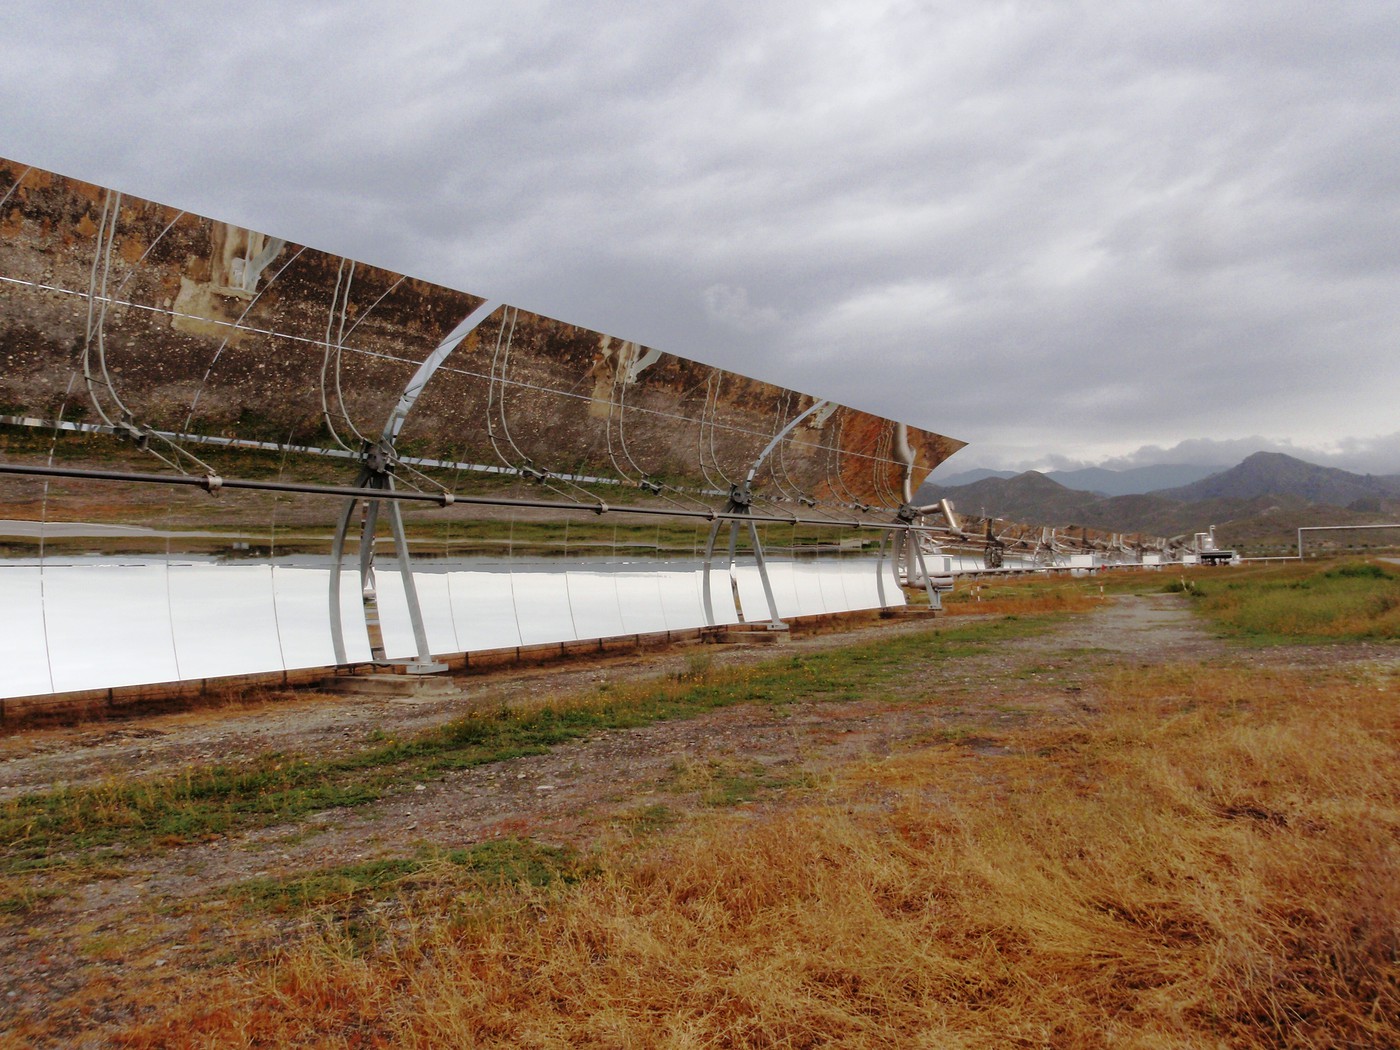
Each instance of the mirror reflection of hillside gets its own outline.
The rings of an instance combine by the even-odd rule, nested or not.
[[[326,483],[350,476],[365,442],[377,442],[415,375],[485,300],[53,174],[0,160],[4,239],[0,247],[6,309],[0,319],[0,414],[9,419],[8,455],[43,455],[54,424],[81,429],[60,435],[56,454],[70,461],[195,473],[274,472]],[[680,492],[704,500],[742,478],[767,444],[818,401],[812,397],[500,304],[462,334],[422,386],[394,436],[402,482],[456,491],[500,488],[500,472],[586,502],[585,490],[603,483],[616,503]],[[918,481],[961,443],[834,404],[824,403],[783,439],[754,481],[765,499],[898,507],[905,477]],[[40,431],[29,439],[12,429],[26,426]]]
[[[375,661],[432,660],[428,655],[880,607],[905,600],[880,538],[926,473],[962,445],[953,439],[513,307],[17,163],[0,160],[0,496],[0,577],[6,585],[0,646],[6,696]],[[744,516],[713,554],[720,516]]]

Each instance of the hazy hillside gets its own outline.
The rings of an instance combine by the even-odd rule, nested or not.
[[[1017,472],[1009,470],[1002,471],[985,468],[974,468],[925,483],[944,488],[966,486],[989,477],[1008,478],[1014,477]]]
[[[1227,469],[1225,465],[1175,464],[1160,464],[1118,471],[1099,467],[1045,471],[1042,475],[1068,488],[1108,496],[1143,494],[1169,487],[1186,485]],[[932,484],[941,488],[961,487],[989,478],[1011,479],[1017,475],[1016,471],[975,468],[933,480]]]
[[[925,485],[919,489],[915,502],[925,503],[946,497],[953,501],[957,508],[967,515],[998,517],[1038,524],[1083,524],[1086,508],[1100,500],[1096,494],[1067,488],[1038,472],[1029,471],[1009,478],[990,476],[966,485],[945,487]]]
[[[1149,493],[1169,487],[1187,485],[1227,469],[1223,465],[1177,464],[1160,464],[1118,471],[1095,467],[1064,471],[1047,471],[1046,476],[1069,488],[1096,492],[1108,496],[1120,496]]]
[[[1158,491],[1154,495],[1188,502],[1223,497],[1247,498],[1266,495],[1295,495],[1310,502],[1346,507],[1360,501],[1373,504],[1382,504],[1400,499],[1400,487],[1393,478],[1358,474],[1312,464],[1281,453],[1258,452],[1230,469],[1190,484]],[[1383,509],[1378,505],[1359,509]]]
[[[1400,517],[1400,477],[1360,475],[1307,463],[1279,453],[1257,453],[1236,466],[1190,484],[1148,493],[1103,497],[1093,492],[1064,486],[1048,475],[1032,471],[1010,477],[986,476],[969,484],[953,486],[923,485],[915,500],[923,504],[947,497],[963,515],[1000,517],[1020,522],[1058,527],[1085,526],[1111,531],[1140,532],[1167,537],[1193,534],[1215,524],[1220,541],[1251,553],[1275,553],[1293,550],[1299,526],[1389,523]],[[1377,533],[1357,541],[1400,543],[1400,536]]]

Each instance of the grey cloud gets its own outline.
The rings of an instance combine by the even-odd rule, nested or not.
[[[0,78],[15,117],[0,153],[87,177],[827,396],[972,440],[982,461],[1090,460],[1193,438],[1343,450],[1348,433],[1383,457],[1400,389],[1400,281],[1394,248],[1400,229],[1399,25],[1388,5],[1245,4],[833,3],[796,16],[787,5],[727,3],[622,9],[553,3],[272,4],[73,4],[62,19],[47,5],[17,2]]]
[[[1230,440],[1190,439],[1168,448],[1147,445],[1129,454],[1105,460],[1101,465],[1113,469],[1126,469],[1137,466],[1178,463],[1230,465],[1257,451],[1280,452],[1315,463],[1361,473],[1400,473],[1395,469],[1400,460],[1400,430],[1390,434],[1367,439],[1345,438],[1330,446],[1310,446],[1272,439],[1258,435]]]

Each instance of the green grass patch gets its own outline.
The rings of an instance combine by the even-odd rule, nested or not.
[[[27,884],[5,888],[11,892],[0,891],[0,916],[24,915],[38,907],[60,896],[58,891]]]
[[[386,858],[322,869],[304,875],[248,880],[226,891],[224,895],[255,910],[285,913],[392,896],[407,888],[433,882],[468,883],[475,886],[526,885],[540,887],[558,882],[573,883],[592,871],[572,850],[544,845],[527,839],[509,838],[482,843],[465,850],[425,851],[411,858]]]
[[[645,806],[620,815],[612,822],[633,837],[643,836],[665,830],[677,824],[681,817],[668,805],[658,803]]]
[[[1228,636],[1268,644],[1287,642],[1306,643],[1341,640],[1394,640],[1400,636],[1400,573],[1381,565],[1364,562],[1347,562],[1327,565],[1293,565],[1247,576],[1197,577],[1184,580],[1180,589],[1194,600],[1197,608],[1214,620]]]
[[[452,770],[534,754],[599,731],[632,728],[742,703],[837,702],[877,694],[883,684],[905,680],[919,666],[973,653],[1044,630],[1051,618],[1007,618],[944,631],[921,631],[816,653],[783,657],[750,667],[713,669],[697,661],[685,674],[551,699],[532,709],[476,713],[405,740],[386,739],[352,755],[326,760],[269,753],[246,765],[194,767],[175,777],[112,780],[96,786],[67,788],[19,797],[0,806],[0,872],[17,871],[40,860],[58,867],[71,861],[74,853],[117,844],[139,850],[199,841],[242,829],[292,822],[316,811],[369,804],[413,782]]]
[[[702,805],[718,808],[729,807],[753,800],[763,791],[787,786],[793,781],[774,774],[759,762],[737,763],[729,760],[714,759],[703,762],[684,760],[673,763],[666,784],[669,790],[677,792],[697,792]]]

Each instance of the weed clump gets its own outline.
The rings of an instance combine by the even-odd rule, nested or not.
[[[1203,597],[1207,591],[1195,580],[1183,576],[1169,582],[1163,589],[1163,593],[1183,594],[1192,597]]]
[[[1213,581],[1209,589],[1195,592],[1202,599],[1199,608],[1237,638],[1261,642],[1349,640],[1392,640],[1400,636],[1400,577],[1380,565],[1353,561],[1329,568],[1294,567],[1265,574]]]
[[[1395,578],[1395,574],[1382,566],[1372,562],[1348,562],[1329,570],[1324,573],[1327,578],[1334,579],[1355,579],[1388,580]]]

